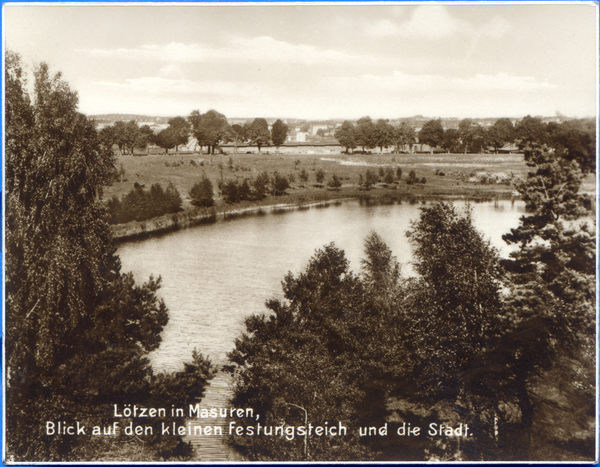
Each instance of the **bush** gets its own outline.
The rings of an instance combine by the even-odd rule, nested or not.
[[[214,205],[213,185],[209,179],[204,175],[200,182],[196,182],[193,186],[189,193],[191,200],[192,205],[199,207],[209,207]]]
[[[385,168],[384,181],[386,184],[390,184],[394,182],[394,173],[392,168],[390,167]]]
[[[143,185],[141,185],[136,182],[133,189],[126,195],[120,199],[115,196],[107,202],[108,217],[109,224],[120,224],[135,221],[142,221],[166,214],[178,212],[182,209],[182,199],[177,189],[171,182],[165,191],[159,183],[153,184],[149,190],[145,190]]]
[[[340,178],[335,174],[334,173],[331,179],[328,184],[328,186],[334,189],[338,189],[340,188],[342,184]]]
[[[267,187],[269,183],[269,177],[266,171],[264,171],[258,175],[257,178],[252,181],[252,186],[255,199],[263,199],[266,195],[267,191]]]
[[[315,175],[317,183],[322,184],[325,178],[325,174],[323,170],[320,168],[319,168],[316,173]]]
[[[275,173],[273,179],[273,189],[272,191],[274,196],[279,196],[284,194],[286,189],[290,188],[290,184],[288,178],[280,174]]]
[[[406,183],[409,185],[413,185],[414,184],[419,183],[419,179],[416,176],[416,174],[414,170],[411,170],[409,174],[409,176]]]
[[[365,188],[368,190],[375,184],[379,181],[379,179],[377,175],[374,171],[369,169],[366,173],[365,176]]]

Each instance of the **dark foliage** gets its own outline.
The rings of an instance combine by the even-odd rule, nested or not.
[[[212,183],[204,173],[201,181],[194,184],[189,193],[190,198],[193,205],[199,207],[209,207],[214,205],[214,198],[213,187]]]
[[[290,183],[289,178],[282,175],[278,173],[275,173],[272,180],[272,194],[275,196],[280,196],[285,194],[285,190],[290,188]]]
[[[342,183],[339,177],[335,174],[333,174],[328,184],[328,186],[336,190],[337,190],[341,187]]]
[[[182,207],[182,202],[181,197],[178,191],[171,182],[165,191],[158,183],[152,185],[150,189],[146,190],[136,182],[133,189],[126,195],[120,199],[115,196],[107,202],[108,219],[110,224],[120,224],[135,221],[142,221],[167,214],[181,211]]]
[[[166,305],[155,295],[161,281],[152,278],[141,286],[135,284],[131,275],[122,273],[102,207],[95,202],[113,166],[113,153],[100,142],[94,124],[77,111],[77,96],[58,74],[52,77],[44,63],[35,70],[35,92],[29,96],[18,56],[8,51],[6,58],[6,300],[5,314],[6,410],[6,454],[8,459],[21,462],[72,461],[94,458],[100,454],[90,448],[92,438],[85,436],[50,436],[45,433],[47,421],[79,422],[88,426],[101,424],[109,418],[111,403],[156,403],[158,394],[170,394],[173,403],[201,395],[203,386],[212,375],[211,364],[197,354],[189,371],[164,378],[153,374],[145,355],[160,345],[160,334],[168,319]],[[179,438],[172,437],[168,446],[146,439],[148,447],[154,446],[156,456],[186,452]],[[179,391],[193,389],[187,395]]]

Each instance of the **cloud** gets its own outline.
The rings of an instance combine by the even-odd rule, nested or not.
[[[180,66],[176,64],[171,63],[164,66],[160,69],[159,73],[162,78],[173,79],[183,79],[183,73]]]
[[[442,5],[423,5],[417,7],[409,18],[395,21],[388,19],[380,20],[364,27],[365,33],[377,37],[400,37],[417,39],[438,40],[446,39],[458,36],[485,36],[499,38],[510,30],[510,24],[502,18],[495,16],[485,21],[481,24],[475,25],[451,15],[446,7]]]
[[[392,37],[401,35],[402,33],[400,26],[395,22],[389,19],[380,20],[373,24],[368,26],[367,31],[369,35],[377,37]]]
[[[245,86],[238,83],[226,81],[198,82],[182,79],[171,79],[160,77],[145,77],[136,79],[127,79],[124,83],[112,82],[93,82],[94,85],[106,88],[111,88],[134,93],[146,95],[198,95],[211,94],[234,95],[241,95],[248,91]]]
[[[96,56],[117,57],[129,59],[162,61],[172,63],[255,63],[278,64],[325,65],[340,65],[354,63],[358,60],[373,60],[369,58],[355,56],[331,49],[318,48],[310,45],[296,44],[277,40],[268,36],[261,36],[252,38],[235,37],[230,39],[228,43],[223,46],[212,46],[205,44],[186,44],[173,42],[165,45],[148,44],[137,48],[121,48],[113,50],[100,49],[78,50],[78,51]]]
[[[527,91],[547,89],[553,89],[557,87],[544,82],[539,82],[534,77],[520,76],[513,76],[503,73],[492,75],[477,74],[467,78],[448,78],[431,75],[411,75],[396,71],[392,75],[386,76],[364,75],[357,78],[337,78],[338,85],[349,89],[372,88],[394,92],[406,92],[417,91],[430,92],[443,90],[454,91],[503,91]]]

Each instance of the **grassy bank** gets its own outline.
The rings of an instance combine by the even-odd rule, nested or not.
[[[215,155],[190,154],[178,155],[120,156],[116,166],[125,170],[123,182],[116,182],[104,190],[104,199],[127,194],[136,183],[149,188],[154,182],[165,186],[172,182],[183,197],[183,211],[144,221],[112,226],[117,241],[142,238],[204,223],[214,222],[218,219],[238,216],[335,202],[342,199],[361,199],[376,202],[424,197],[487,199],[510,197],[514,192],[513,183],[520,178],[525,178],[529,169],[523,161],[523,155],[463,154],[365,154],[312,155],[276,154],[237,154]],[[262,200],[228,204],[215,192],[215,206],[209,210],[196,208],[191,205],[188,194],[192,186],[205,174],[217,188],[219,181],[250,179],[265,171],[272,177],[276,172],[292,179],[291,186],[283,196],[269,196]],[[361,175],[364,179],[367,169],[378,173],[389,168],[403,170],[400,179],[391,184],[377,183],[369,191],[360,186]],[[334,174],[342,180],[342,187],[337,190],[328,189],[327,184]],[[585,182],[583,191],[595,192],[595,180],[591,175]],[[408,176],[413,169],[419,181],[425,177],[426,183],[407,184]],[[310,176],[306,184],[300,183],[300,174],[304,168]],[[323,183],[317,183],[316,175],[321,170],[325,175]]]

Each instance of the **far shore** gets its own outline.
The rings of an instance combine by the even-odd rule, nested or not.
[[[171,232],[204,224],[214,223],[220,220],[227,220],[244,217],[251,215],[263,215],[271,213],[281,213],[294,210],[327,207],[331,205],[338,205],[346,201],[357,200],[368,205],[377,204],[390,204],[406,202],[417,202],[434,199],[441,200],[464,199],[484,201],[485,200],[515,198],[514,193],[507,192],[503,193],[478,191],[473,193],[457,194],[435,194],[423,192],[419,193],[401,192],[397,190],[382,189],[365,192],[357,196],[339,196],[342,192],[335,193],[334,197],[308,200],[302,196],[269,197],[262,203],[242,203],[209,208],[193,208],[143,221],[136,221],[111,226],[114,238],[117,243],[140,240],[145,238],[163,235]],[[281,198],[288,198],[288,202],[281,202]]]
[[[518,196],[513,185],[520,179],[525,179],[530,168],[525,164],[522,154],[394,154],[390,153],[354,154],[289,154],[269,153],[208,155],[204,154],[186,154],[135,156],[127,155],[117,157],[116,166],[125,176],[104,189],[104,199],[124,196],[137,184],[147,188],[156,182],[165,187],[170,183],[174,184],[183,199],[182,211],[143,221],[111,226],[116,242],[129,241],[162,234],[205,223],[212,223],[221,219],[329,205],[352,199],[388,204],[413,199],[470,199],[477,200],[504,199]],[[251,179],[266,171],[270,177],[278,173],[290,178],[291,186],[283,196],[270,196],[258,201],[247,201],[231,204],[222,199],[217,188],[220,181]],[[215,193],[215,206],[203,209],[192,206],[188,194],[192,186],[205,175],[212,181]],[[361,184],[368,169],[380,173],[390,169],[402,172],[401,177],[387,184],[381,182],[366,190]],[[590,175],[584,182],[582,192],[595,193],[595,179]],[[328,183],[334,174],[343,182],[340,189],[329,188]],[[413,170],[420,183],[408,184],[408,175]],[[309,175],[308,183],[300,183],[299,175],[304,169]],[[318,171],[324,172],[324,180],[320,183],[315,179]]]

